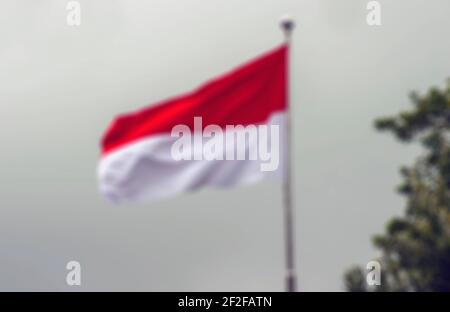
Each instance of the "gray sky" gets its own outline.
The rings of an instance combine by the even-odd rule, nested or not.
[[[378,255],[371,245],[369,237],[382,231],[388,218],[402,213],[405,201],[393,191],[400,181],[398,167],[413,161],[418,149],[399,144],[389,136],[376,133],[372,126],[374,118],[408,108],[407,93],[411,90],[426,91],[429,86],[442,84],[449,75],[450,61],[450,2],[446,0],[412,0],[382,1],[382,26],[373,28],[366,25],[366,0],[246,0],[182,0],[139,1],[135,0],[81,0],[82,22],[79,27],[67,27],[64,0],[2,0],[0,14],[0,140],[2,146],[0,168],[0,290],[39,290],[260,291],[283,290],[284,271],[281,192],[279,184],[269,182],[232,190],[205,190],[152,204],[111,206],[99,196],[96,178],[99,139],[111,119],[116,115],[188,91],[209,79],[279,44],[283,37],[277,25],[280,16],[288,12],[296,18],[298,26],[294,33],[293,96],[294,113],[297,246],[300,290],[309,291],[343,291],[342,274],[352,264],[364,265]],[[65,264],[71,260],[80,261],[82,268],[82,287],[67,287]]]

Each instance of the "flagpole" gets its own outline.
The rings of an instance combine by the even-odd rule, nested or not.
[[[285,17],[281,20],[280,24],[285,36],[285,41],[287,48],[287,91],[287,141],[285,174],[285,178],[283,187],[284,195],[284,208],[285,244],[286,278],[286,291],[290,292],[294,292],[297,290],[297,286],[295,265],[294,226],[294,213],[292,197],[292,188],[293,184],[292,173],[292,133],[291,126],[292,118],[290,80],[290,61],[291,39],[291,35],[295,25],[294,20],[289,17]]]

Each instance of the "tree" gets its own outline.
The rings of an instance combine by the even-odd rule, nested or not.
[[[382,270],[382,286],[368,287],[365,281],[366,271],[358,267],[352,268],[345,273],[346,290],[354,291],[450,291],[450,132],[450,79],[444,88],[433,88],[423,96],[413,92],[410,97],[413,105],[412,109],[391,117],[380,118],[375,121],[376,130],[390,132],[403,143],[420,143],[424,148],[424,152],[411,167],[402,167],[400,171],[403,181],[397,191],[407,199],[407,206],[403,217],[394,218],[387,223],[385,233],[374,237],[373,244],[382,251],[379,260]]]

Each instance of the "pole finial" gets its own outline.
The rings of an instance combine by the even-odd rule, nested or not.
[[[295,27],[295,23],[293,18],[290,15],[286,15],[282,17],[280,21],[280,25],[284,32],[286,36],[289,36],[294,28]]]

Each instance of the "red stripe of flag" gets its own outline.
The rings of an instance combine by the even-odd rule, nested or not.
[[[270,52],[208,83],[191,93],[177,97],[138,111],[119,116],[112,122],[102,140],[102,156],[118,148],[143,138],[159,134],[170,133],[173,127],[180,124],[187,125],[192,131],[194,128],[194,117],[201,116],[203,125],[215,124],[223,128],[227,125],[239,125],[260,124],[266,122],[270,115],[278,111],[286,110],[286,91],[287,46],[283,45]]]

